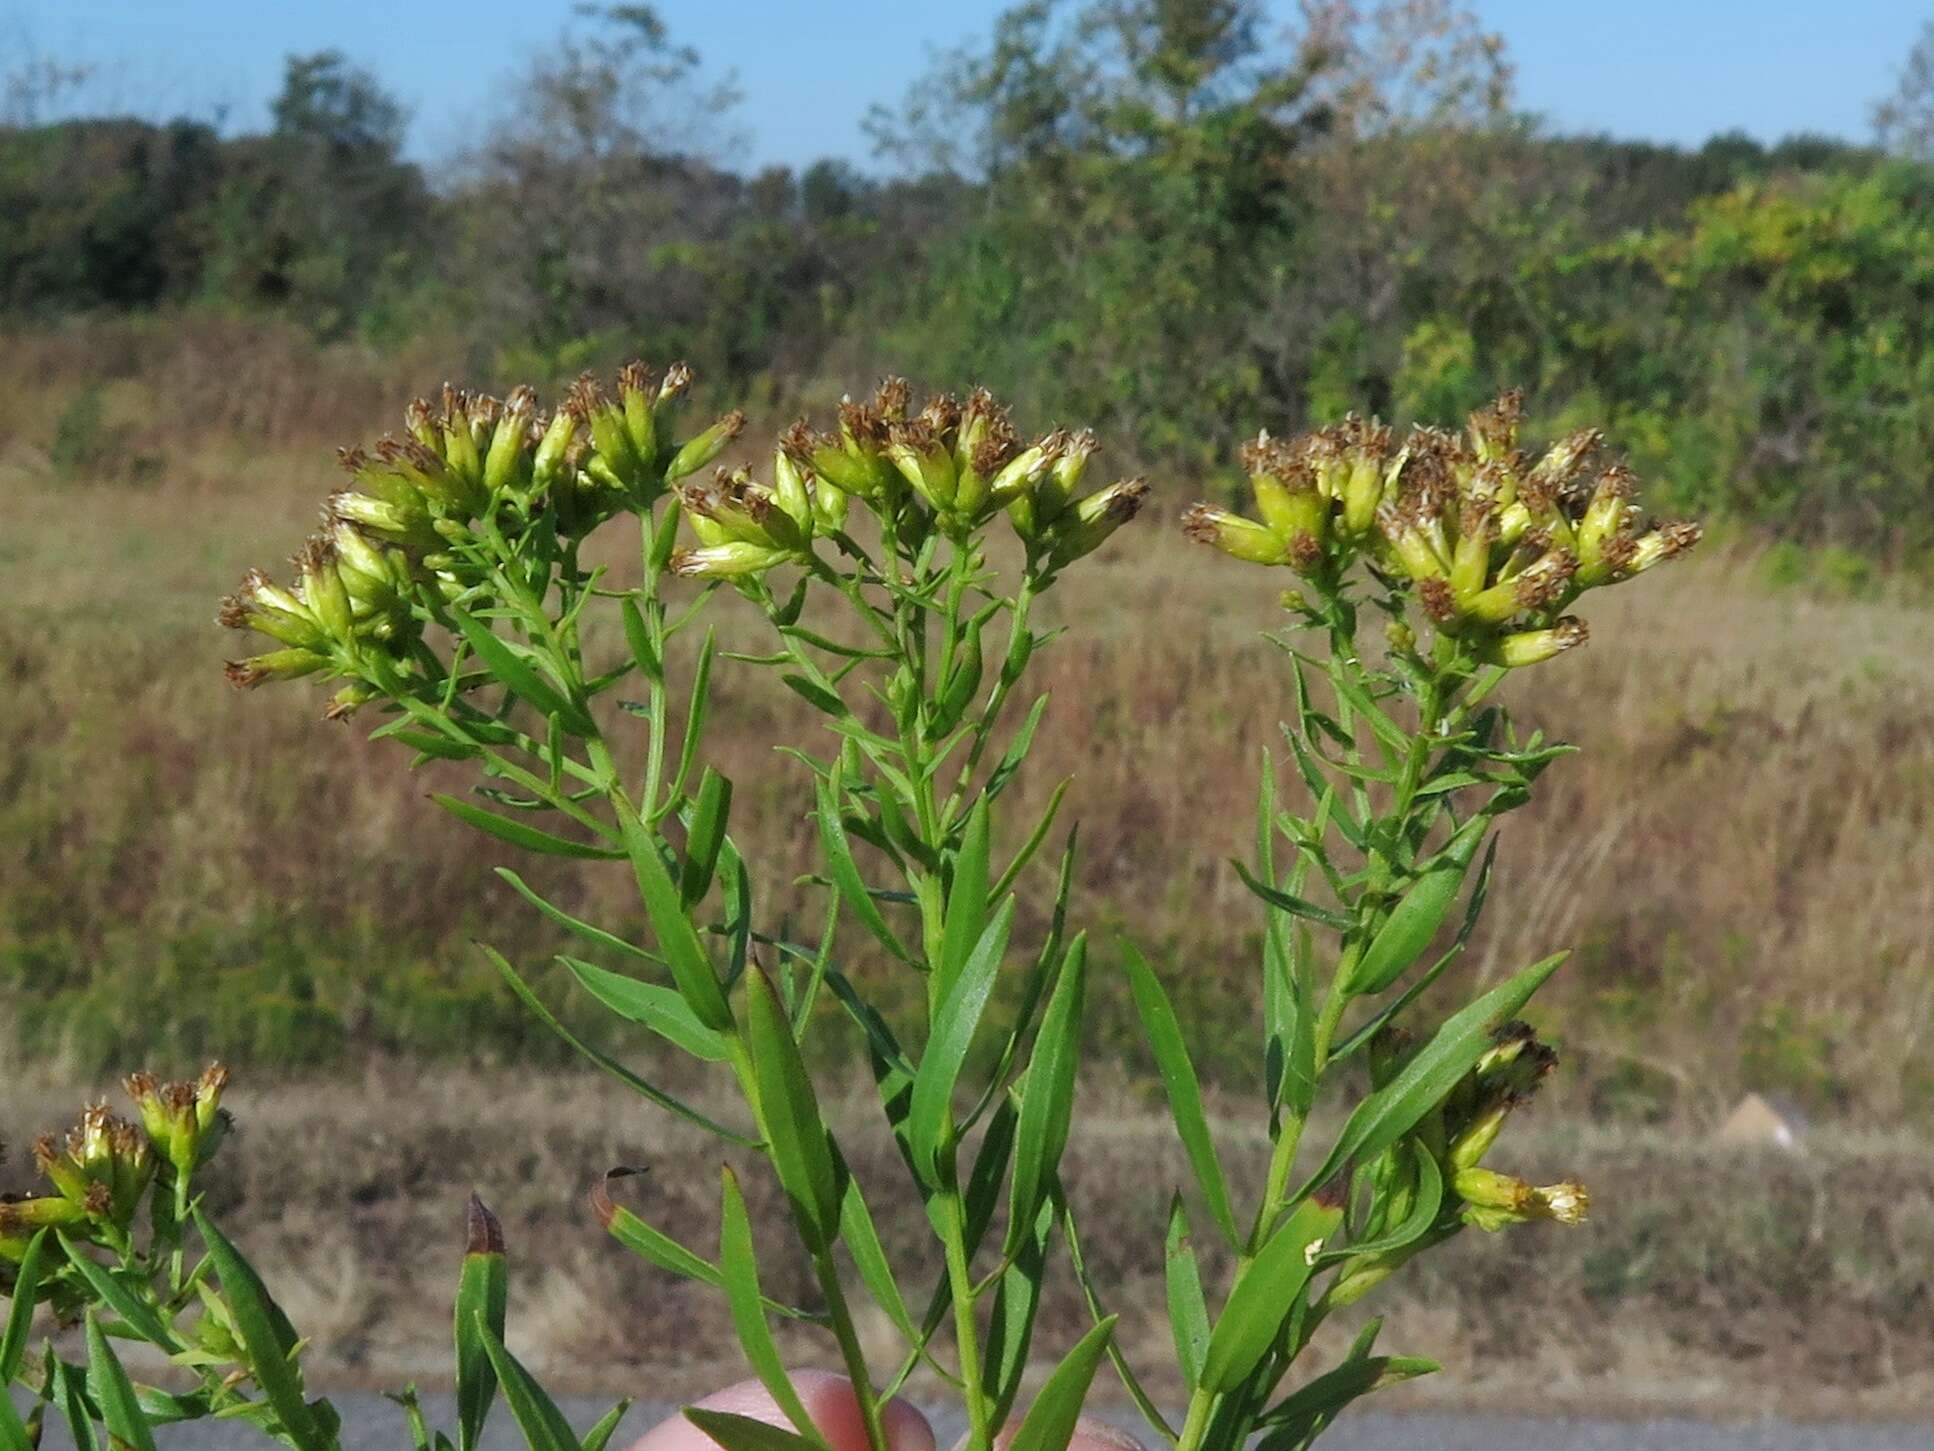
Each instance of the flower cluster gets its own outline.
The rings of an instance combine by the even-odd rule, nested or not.
[[[1513,391],[1471,416],[1464,435],[1421,426],[1396,448],[1390,428],[1355,417],[1289,441],[1262,435],[1242,452],[1261,518],[1257,521],[1200,503],[1184,516],[1188,535],[1252,563],[1287,566],[1316,582],[1334,582],[1356,557],[1364,558],[1442,634],[1468,641],[1478,659],[1507,667],[1536,663],[1585,641],[1585,624],[1563,612],[1586,590],[1631,578],[1696,544],[1701,532],[1696,524],[1649,525],[1633,499],[1635,478],[1623,464],[1601,462],[1598,430],[1574,432],[1531,463],[1518,446],[1522,398]]]
[[[553,414],[540,412],[533,389],[520,386],[502,400],[446,387],[437,403],[419,398],[407,408],[404,437],[386,436],[371,449],[344,449],[338,457],[354,484],[328,498],[324,529],[294,556],[296,581],[286,589],[254,569],[221,607],[220,624],[265,635],[280,647],[230,664],[228,678],[240,687],[316,674],[350,680],[330,711],[342,715],[373,697],[368,681],[404,660],[436,603],[468,602],[490,592],[492,570],[547,548],[545,541],[575,543],[618,512],[646,512],[672,485],[707,466],[743,428],[743,414],[730,412],[687,441],[672,437],[670,411],[692,384],[691,370],[676,363],[660,378],[636,361],[619,371],[614,394],[585,374]]]
[[[723,474],[712,489],[687,489],[681,498],[702,547],[678,555],[674,565],[681,573],[710,577],[738,577],[807,558],[814,537],[842,538],[850,501],[856,500],[904,542],[915,544],[933,531],[957,540],[970,536],[1005,511],[1026,546],[1033,571],[1049,575],[1094,550],[1141,509],[1149,488],[1136,478],[1076,497],[1096,441],[1092,433],[1052,432],[1032,444],[1023,443],[1003,405],[979,389],[963,405],[950,395],[935,395],[915,413],[906,380],[889,377],[868,403],[842,402],[836,430],[818,431],[802,418],[782,434],[770,486],[753,482],[749,473]]]
[[[1463,1221],[1486,1230],[1542,1218],[1572,1225],[1584,1221],[1590,1204],[1585,1187],[1572,1180],[1538,1188],[1519,1178],[1480,1167],[1512,1111],[1527,1103],[1558,1062],[1556,1052],[1538,1040],[1528,1025],[1514,1021],[1499,1028],[1493,1044],[1451,1092],[1442,1108],[1446,1146],[1442,1162],[1449,1188],[1461,1203]]]
[[[1395,1249],[1353,1262],[1329,1293],[1333,1307],[1354,1303],[1420,1253],[1468,1226],[1494,1231],[1509,1225],[1543,1220],[1573,1226],[1586,1220],[1591,1202],[1585,1186],[1573,1179],[1542,1186],[1481,1165],[1511,1113],[1528,1102],[1556,1066],[1557,1056],[1524,1022],[1512,1021],[1496,1029],[1490,1046],[1416,1129],[1412,1141],[1432,1160],[1442,1194],[1431,1231]],[[1400,1146],[1374,1165],[1379,1196],[1389,1207],[1386,1217],[1393,1221],[1408,1213],[1423,1191],[1416,1156]],[[1380,1088],[1399,1073],[1416,1046],[1406,1031],[1388,1026],[1371,1042],[1371,1079]]]
[[[104,1104],[85,1107],[76,1127],[62,1139],[44,1133],[33,1143],[33,1160],[51,1192],[30,1196],[8,1196],[0,1202],[0,1270],[20,1265],[36,1231],[57,1226],[87,1238],[99,1231],[125,1232],[155,1171],[155,1157],[149,1141],[136,1127],[108,1112]]]
[[[34,1233],[50,1226],[79,1238],[113,1242],[129,1232],[146,1191],[159,1174],[165,1183],[185,1183],[196,1167],[207,1160],[228,1130],[228,1118],[218,1105],[229,1074],[217,1063],[192,1082],[161,1084],[149,1073],[134,1074],[125,1083],[141,1117],[141,1127],[117,1116],[103,1104],[85,1106],[75,1127],[65,1135],[41,1134],[31,1147],[35,1166],[47,1185],[42,1194],[0,1196],[0,1288],[10,1283],[11,1270],[22,1263]]]

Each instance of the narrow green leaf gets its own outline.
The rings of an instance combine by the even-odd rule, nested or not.
[[[931,1036],[915,1074],[909,1118],[910,1138],[920,1169],[929,1182],[940,1182],[940,1161],[955,1132],[952,1105],[953,1093],[1006,951],[1015,913],[1015,899],[1010,896],[993,916],[961,970],[950,993],[940,1002]]]
[[[857,1180],[842,1166],[840,1176],[844,1184],[841,1206],[840,1234],[862,1282],[881,1310],[910,1343],[918,1343],[920,1338]]]
[[[728,1167],[721,1167],[722,1190],[719,1265],[734,1327],[746,1358],[769,1395],[793,1423],[802,1437],[824,1444],[789,1377],[765,1316],[750,1222],[735,1173]]]
[[[663,679],[663,663],[646,627],[646,623],[634,597],[628,595],[621,603],[620,609],[623,626],[629,648],[638,667],[648,680],[658,681]]]
[[[1448,915],[1489,826],[1489,817],[1477,816],[1464,823],[1432,866],[1421,874],[1400,899],[1355,966],[1346,989],[1357,996],[1383,992],[1407,971],[1430,945]]]
[[[1097,1324],[1106,1318],[1106,1312],[1086,1264],[1076,1218],[1062,1187],[1057,1182],[1053,1197],[1060,1210],[1064,1238],[1071,1268],[1081,1289],[1091,1317]],[[1107,1355],[1122,1385],[1149,1425],[1162,1438],[1173,1445],[1178,1439],[1177,1432],[1168,1422],[1127,1362],[1118,1345],[1111,1337],[1108,1343]]]
[[[1199,1385],[1208,1391],[1227,1392],[1245,1380],[1265,1355],[1307,1286],[1313,1270],[1312,1247],[1341,1221],[1341,1210],[1306,1199],[1277,1227],[1237,1279],[1212,1330],[1203,1358]]]
[[[589,993],[617,1015],[644,1026],[686,1052],[707,1062],[724,1062],[730,1057],[726,1039],[700,1022],[682,995],[670,989],[601,968],[575,958],[562,955],[558,958]]]
[[[50,1376],[50,1389],[64,1416],[75,1451],[98,1451],[99,1439],[94,1430],[85,1395],[84,1378],[77,1368],[55,1358],[49,1346]]]
[[[1450,772],[1434,778],[1420,785],[1415,794],[1420,798],[1447,793],[1473,786],[1487,785],[1487,777],[1465,772]]]
[[[1214,1147],[1203,1109],[1200,1086],[1171,1004],[1149,964],[1133,944],[1123,940],[1131,989],[1151,1044],[1176,1126],[1207,1206],[1232,1248],[1241,1248],[1241,1236],[1236,1226],[1226,1181]]]
[[[588,942],[631,958],[663,965],[663,960],[657,955],[612,933],[573,916],[541,896],[509,868],[498,867],[494,871],[547,918]]]
[[[1069,947],[1040,1028],[1026,1074],[1017,1131],[1006,1255],[1015,1253],[1046,1199],[1069,1136],[1079,1054],[1085,982],[1085,935],[1078,935]]]
[[[10,1386],[18,1376],[24,1362],[41,1278],[44,1271],[51,1231],[44,1228],[34,1234],[16,1272],[5,1329],[0,1335],[0,1388]]]
[[[581,1444],[581,1451],[604,1451],[622,1420],[634,1403],[632,1399],[627,1398],[618,1402],[586,1432]]]
[[[1329,677],[1334,690],[1370,727],[1381,743],[1391,751],[1400,755],[1410,749],[1409,735],[1377,705],[1338,659],[1331,662]]]
[[[137,1398],[131,1379],[103,1333],[96,1312],[90,1307],[85,1316],[89,1388],[104,1425],[117,1445],[136,1451],[155,1451],[155,1443],[149,1423]]]
[[[1442,1172],[1435,1154],[1423,1143],[1413,1140],[1410,1145],[1415,1163],[1415,1190],[1410,1208],[1402,1221],[1382,1235],[1334,1250],[1326,1250],[1318,1257],[1319,1266],[1362,1256],[1378,1255],[1409,1246],[1428,1232],[1435,1222],[1443,1201],[1444,1191]]]
[[[702,738],[709,707],[709,681],[716,653],[714,630],[709,626],[694,667],[679,755],[671,789],[673,800],[689,776]]]
[[[288,1324],[253,1269],[199,1207],[193,1211],[193,1220],[207,1250],[253,1377],[297,1451],[331,1451],[331,1438],[325,1435],[304,1399],[299,1370],[290,1357],[291,1345],[284,1343],[282,1327]]]
[[[1019,1393],[1028,1362],[1045,1275],[1046,1253],[1056,1214],[1055,1205],[1044,1201],[1018,1237],[1010,1231],[1009,1240],[1014,1246],[999,1277],[990,1316],[985,1349],[987,1380],[993,1391],[995,1423],[1005,1421]]]
[[[393,739],[417,751],[421,756],[445,760],[460,760],[471,759],[481,754],[481,747],[453,740],[446,736],[433,733],[403,729],[390,731],[385,738]],[[399,718],[398,725],[407,718]]]
[[[10,1394],[0,1394],[0,1451],[36,1451],[35,1440],[14,1404]],[[86,1443],[76,1443],[80,1451],[86,1451]]]
[[[1210,1332],[1205,1299],[1184,1200],[1178,1192],[1172,1199],[1165,1242],[1166,1300],[1180,1368],[1186,1385],[1192,1389],[1199,1385]]]
[[[769,978],[756,964],[748,973],[746,1038],[758,1097],[759,1115],[775,1170],[794,1207],[810,1250],[821,1251],[835,1236],[842,1208],[833,1153],[812,1084],[792,1033],[790,1017]]]
[[[989,777],[983,792],[988,799],[996,798],[1011,780],[1030,751],[1034,737],[1042,720],[1049,701],[1049,694],[1043,693],[1033,703],[1021,726]]]
[[[842,718],[851,715],[845,702],[838,693],[813,681],[798,673],[787,673],[782,676],[783,683],[809,704],[822,713],[835,718]]]
[[[88,1284],[96,1299],[104,1303],[143,1340],[171,1353],[182,1348],[180,1340],[146,1302],[121,1281],[117,1273],[93,1260],[80,1245],[61,1234],[60,1242],[68,1261]]]
[[[1113,1330],[1117,1318],[1112,1315],[1092,1328],[1068,1353],[1043,1384],[1010,1443],[1007,1451],[1065,1451],[1071,1440],[1090,1387]]]
[[[822,1451],[823,1443],[748,1416],[697,1407],[687,1407],[683,1413],[686,1419],[728,1451]]]
[[[753,929],[752,924],[753,903],[750,877],[740,854],[728,835],[722,844],[719,866],[722,901],[725,919],[721,929],[730,944],[730,954],[723,980],[729,990],[742,976],[748,959]]]
[[[433,793],[430,799],[468,825],[521,849],[543,854],[580,859],[599,860],[623,859],[626,853],[612,848],[570,840],[442,793]]]
[[[1512,1019],[1569,954],[1560,952],[1531,967],[1487,993],[1450,1018],[1387,1085],[1366,1097],[1351,1115],[1326,1159],[1294,1197],[1301,1199],[1336,1173],[1350,1157],[1377,1155],[1405,1135],[1442,1099],[1490,1044],[1495,1029]]]
[[[463,611],[452,609],[452,615],[464,637],[490,674],[545,717],[558,717],[578,735],[592,735],[596,728],[583,710],[545,679],[518,651],[492,631],[488,625]]]
[[[621,813],[621,831],[650,923],[677,987],[701,1023],[715,1031],[729,1035],[735,1028],[734,1018],[713,965],[700,940],[662,857],[658,838],[629,810]]]
[[[1043,845],[1052,828],[1073,778],[1063,778],[1055,787],[1034,829],[990,889],[992,897],[1003,896]]]
[[[529,1451],[579,1451],[579,1440],[555,1402],[517,1358],[506,1349],[498,1335],[478,1316],[477,1332],[502,1388],[505,1401],[524,1436]]]
[[[471,1451],[476,1445],[497,1390],[497,1378],[479,1331],[481,1326],[500,1339],[504,1333],[507,1305],[507,1272],[503,1237],[498,1221],[474,1192],[467,1205],[466,1222],[467,1240],[454,1307],[455,1370],[459,1451]]]
[[[1347,932],[1356,926],[1354,918],[1324,907],[1293,894],[1282,891],[1259,880],[1247,866],[1239,861],[1232,861],[1239,875],[1249,890],[1271,906],[1339,932]]]
[[[759,1141],[727,1127],[647,1081],[606,1054],[581,1040],[556,1017],[504,957],[486,944],[478,944],[516,996],[538,1019],[570,1047],[602,1070],[646,1099],[731,1143],[750,1148],[759,1147]]]
[[[704,772],[691,816],[679,886],[681,899],[688,909],[704,898],[712,883],[729,816],[732,788],[730,781],[708,767]]]
[[[632,1252],[666,1270],[717,1288],[723,1283],[718,1267],[650,1224],[611,1198],[610,1185],[614,1180],[644,1171],[614,1168],[606,1173],[592,1193],[593,1209],[609,1234]]]
[[[1489,891],[1499,839],[1495,832],[1490,838],[1473,887],[1468,895],[1461,925],[1451,944],[1426,971],[1412,979],[1408,986],[1357,1028],[1343,1044],[1334,1048],[1329,1056],[1331,1062],[1340,1061],[1367,1044],[1382,1027],[1399,1016],[1439,978],[1463,951],[1479,919]]]
[[[945,911],[940,962],[935,965],[938,975],[932,990],[935,999],[944,1001],[985,929],[989,906],[990,806],[984,795],[968,814],[959,851],[954,858]]]
[[[1440,1366],[1429,1359],[1393,1356],[1353,1358],[1310,1381],[1269,1410],[1268,1417],[1275,1427],[1256,1443],[1254,1451],[1298,1451],[1348,1404],[1366,1394],[1439,1370]]]
[[[884,947],[901,961],[916,966],[916,961],[885,921],[864,883],[854,859],[837,804],[841,773],[836,770],[831,781],[820,779],[815,782],[817,816],[821,843],[834,884],[850,910]]]

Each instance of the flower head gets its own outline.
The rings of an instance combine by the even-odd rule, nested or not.
[[[1262,435],[1242,450],[1260,520],[1199,504],[1184,516],[1185,533],[1247,562],[1286,566],[1319,583],[1334,581],[1359,557],[1440,634],[1464,641],[1475,658],[1507,668],[1537,663],[1585,642],[1585,626],[1564,612],[1586,591],[1632,578],[1695,545],[1701,533],[1696,524],[1650,525],[1634,501],[1636,479],[1623,464],[1601,462],[1603,436],[1592,428],[1571,433],[1529,464],[1519,446],[1522,396],[1508,392],[1471,416],[1462,434],[1420,426],[1393,452],[1389,429],[1354,417],[1287,442]]]

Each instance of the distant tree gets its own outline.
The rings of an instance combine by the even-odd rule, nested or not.
[[[283,87],[271,108],[274,135],[292,142],[322,145],[341,155],[394,159],[401,147],[408,119],[404,106],[384,91],[369,72],[352,66],[342,52],[332,49],[304,56],[294,54],[286,59]]]
[[[1873,120],[1876,143],[1884,150],[1919,160],[1934,160],[1934,19],[1926,23],[1902,66],[1893,93],[1874,105]]]
[[[210,214],[211,240],[206,289],[221,298],[283,310],[322,334],[353,328],[383,289],[402,286],[421,268],[433,205],[419,170],[400,158],[408,113],[369,73],[334,50],[287,57],[281,91],[271,106],[273,129],[265,136],[240,138],[228,148],[222,190]]]
[[[535,54],[508,107],[469,154],[471,193],[466,206],[466,263],[490,297],[489,313],[507,334],[521,337],[558,366],[570,366],[579,344],[635,329],[648,316],[670,329],[691,318],[700,301],[667,264],[668,253],[726,226],[739,184],[711,163],[734,140],[726,121],[738,97],[731,80],[708,80],[695,50],[675,42],[652,6],[628,4],[578,7],[581,24]]]

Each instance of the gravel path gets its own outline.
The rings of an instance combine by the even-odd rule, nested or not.
[[[1934,1424],[1785,1424],[1770,1422],[1718,1424],[1680,1420],[1595,1420],[1436,1414],[1394,1415],[1365,1412],[1344,1417],[1320,1444],[1323,1451],[1494,1451],[1500,1447],[1535,1447],[1539,1451],[1927,1451],[1934,1443]],[[376,1394],[332,1395],[345,1418],[343,1451],[406,1451],[400,1410]],[[161,1451],[259,1451],[269,1444],[248,1426],[204,1422],[196,1427],[162,1428],[157,1437]],[[484,1436],[486,1451],[520,1451],[522,1441],[499,1402]],[[634,1405],[613,1444],[618,1451],[673,1408]],[[576,1427],[587,1428],[610,1404],[566,1399],[564,1409]],[[425,1397],[432,1426],[452,1420],[448,1397]],[[43,1447],[72,1450],[56,1419],[50,1420]],[[944,1417],[938,1426],[940,1447],[951,1446],[960,1429]]]

